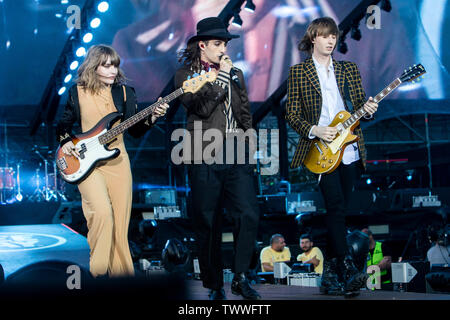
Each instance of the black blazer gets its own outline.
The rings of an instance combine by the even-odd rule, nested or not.
[[[77,123],[81,129],[80,109],[78,97],[77,85],[75,84],[69,89],[67,102],[62,116],[57,124],[56,131],[58,141],[61,146],[72,139],[73,135],[72,131],[74,123]],[[113,85],[112,89],[112,95],[115,106],[118,112],[123,114],[122,121],[131,117],[138,111],[136,95],[134,88],[125,85],[126,93],[126,102],[124,95],[122,85]],[[141,121],[128,129],[128,132],[134,137],[141,137],[147,130],[153,126],[149,117]]]
[[[194,121],[202,121],[202,130],[213,128],[219,129],[225,137],[226,121],[226,117],[223,111],[223,108],[227,93],[227,89],[224,89],[218,84],[214,82],[212,83],[207,83],[198,91],[194,94],[190,93],[183,94],[180,99],[186,110],[187,114],[187,125],[186,129],[193,132],[194,126]],[[239,128],[246,130],[252,127],[252,117],[245,82],[242,71],[238,69],[237,73],[240,83],[240,87],[233,81],[231,81],[231,104],[233,115]],[[177,70],[174,80],[176,89],[181,87],[183,82],[194,73],[189,67],[184,66]]]

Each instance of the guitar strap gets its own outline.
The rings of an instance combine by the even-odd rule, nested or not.
[[[353,104],[352,104],[349,92],[349,87],[348,80],[345,74],[346,73],[346,69],[343,62],[340,62],[342,67],[345,81],[344,82],[344,104],[346,105],[347,109],[350,113],[353,113],[354,109]]]
[[[118,112],[123,114],[125,110],[126,96],[126,90],[125,86],[121,85],[123,86],[114,85],[111,92],[115,106]]]

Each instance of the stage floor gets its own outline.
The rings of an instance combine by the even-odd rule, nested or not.
[[[89,270],[89,248],[86,238],[63,224],[47,224],[45,225],[0,226],[0,263],[4,270],[5,278],[24,267],[38,262],[50,260],[67,261]],[[348,300],[341,296],[333,296],[321,295],[317,287],[306,287],[268,284],[258,284],[253,286],[260,294],[264,300]],[[377,291],[362,290],[360,295],[352,299],[359,300],[450,300],[450,294],[402,292],[375,290]],[[186,300],[208,300],[208,290],[204,288],[200,280],[187,280],[185,284],[187,290]],[[230,283],[226,283],[224,288],[228,300],[242,300],[242,296],[236,296],[231,293]]]
[[[0,226],[0,263],[4,270],[5,278],[21,268],[29,265],[35,263],[48,260],[69,261],[83,268],[89,269],[89,247],[86,238],[63,224],[46,224],[42,225],[2,226]]]
[[[350,300],[340,296],[335,296],[321,295],[318,287],[306,287],[268,284],[257,284],[252,286],[261,296],[263,300]],[[377,291],[362,290],[359,296],[352,298],[352,300],[439,300],[450,300],[450,294],[433,294],[406,292],[400,292],[376,290]],[[201,281],[197,280],[190,280],[186,282],[188,299],[193,300],[208,300],[208,289],[203,288]],[[226,283],[224,289],[226,294],[227,300],[242,300],[241,296],[232,295],[230,288],[230,283]]]

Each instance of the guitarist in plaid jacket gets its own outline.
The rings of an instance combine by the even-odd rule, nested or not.
[[[311,145],[312,138],[318,137],[328,142],[333,141],[337,133],[336,128],[328,126],[333,120],[337,113],[343,110],[351,111],[350,106],[355,110],[363,106],[370,116],[367,120],[372,118],[378,106],[371,97],[366,101],[360,75],[355,63],[344,61],[337,61],[332,58],[332,53],[335,48],[339,34],[338,27],[332,18],[324,17],[312,21],[299,45],[299,50],[308,52],[312,56],[304,62],[291,67],[288,82],[288,90],[286,118],[291,127],[301,136],[291,164],[292,168],[300,167]],[[337,169],[330,173],[322,175],[319,180],[319,186],[323,196],[327,212],[326,223],[328,231],[327,249],[322,280],[321,292],[325,294],[353,296],[358,294],[360,288],[365,284],[366,276],[357,270],[347,247],[346,241],[345,214],[349,198],[353,190],[355,182],[365,167],[365,148],[361,128],[357,127],[354,132],[360,138],[358,142],[347,145],[341,163]]]

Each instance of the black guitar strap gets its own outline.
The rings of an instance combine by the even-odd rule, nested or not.
[[[70,93],[69,98],[70,96],[72,100],[71,102],[73,106],[75,115],[76,117],[76,122],[81,128],[80,109],[78,96],[78,92],[77,85],[73,85],[69,90],[70,90]]]
[[[114,85],[111,91],[114,103],[116,108],[118,112],[123,114],[125,110],[125,102],[123,86],[121,85]]]
[[[346,72],[346,70],[344,65],[341,61],[341,66],[343,70],[345,82],[344,80],[344,104],[346,105],[347,109],[350,113],[353,113],[354,109],[353,104],[352,104],[349,92],[349,87],[348,80],[345,74]]]

